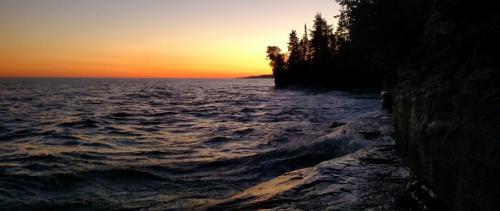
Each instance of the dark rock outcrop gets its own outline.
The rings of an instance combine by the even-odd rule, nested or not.
[[[408,62],[398,70],[398,83],[394,90],[394,102],[393,107],[396,126],[397,142],[396,146],[399,154],[421,181],[432,188],[450,210],[500,210],[500,204],[500,134],[500,19],[492,4],[486,1],[474,2],[466,1],[436,0],[430,2],[431,7],[427,24]]]
[[[392,93],[385,91],[383,91],[380,96],[381,97],[382,109],[388,111],[390,114],[392,111],[392,106],[393,102]]]

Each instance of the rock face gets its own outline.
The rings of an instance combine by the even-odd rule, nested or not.
[[[396,125],[397,152],[421,181],[432,188],[450,210],[500,210],[500,76],[500,22],[498,13],[490,3],[443,0],[430,1],[429,19],[423,34],[417,43],[416,48],[408,62],[398,72],[398,83],[394,90],[393,108]]]

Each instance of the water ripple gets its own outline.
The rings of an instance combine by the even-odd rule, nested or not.
[[[291,169],[306,165],[331,156],[321,152],[322,145],[310,146],[313,150],[305,151],[301,148],[282,148],[298,140],[309,144],[311,139],[327,130],[332,121],[348,120],[378,109],[378,100],[373,93],[319,91],[306,89],[286,90],[274,89],[272,80],[206,80],[72,79],[0,79],[0,210],[7,209],[138,209],[146,207],[154,209],[179,209],[186,205],[201,203],[205,200],[223,198]]]

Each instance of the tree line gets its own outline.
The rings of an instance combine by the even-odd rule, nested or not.
[[[337,88],[380,88],[384,86],[391,86],[397,76],[395,69],[402,60],[407,59],[406,52],[413,44],[418,34],[423,26],[425,14],[422,13],[426,1],[372,0],[336,0],[341,7],[340,15],[337,16],[338,22],[335,28],[320,14],[316,14],[311,30],[305,26],[301,37],[294,29],[289,35],[288,49],[286,53],[276,46],[267,46],[267,57],[273,70],[276,86],[282,87],[294,84],[319,85]]]

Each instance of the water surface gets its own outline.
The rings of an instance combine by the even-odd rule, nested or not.
[[[287,143],[299,142],[304,144],[327,131],[331,121],[346,121],[380,109],[376,95],[369,93],[300,89],[275,89],[271,79],[245,80],[106,79],[0,79],[0,209],[31,208],[73,208],[122,209],[126,208],[179,209],[202,204],[208,200],[226,198],[256,184],[273,178],[287,171],[316,164],[325,158],[299,159],[286,151]]]

